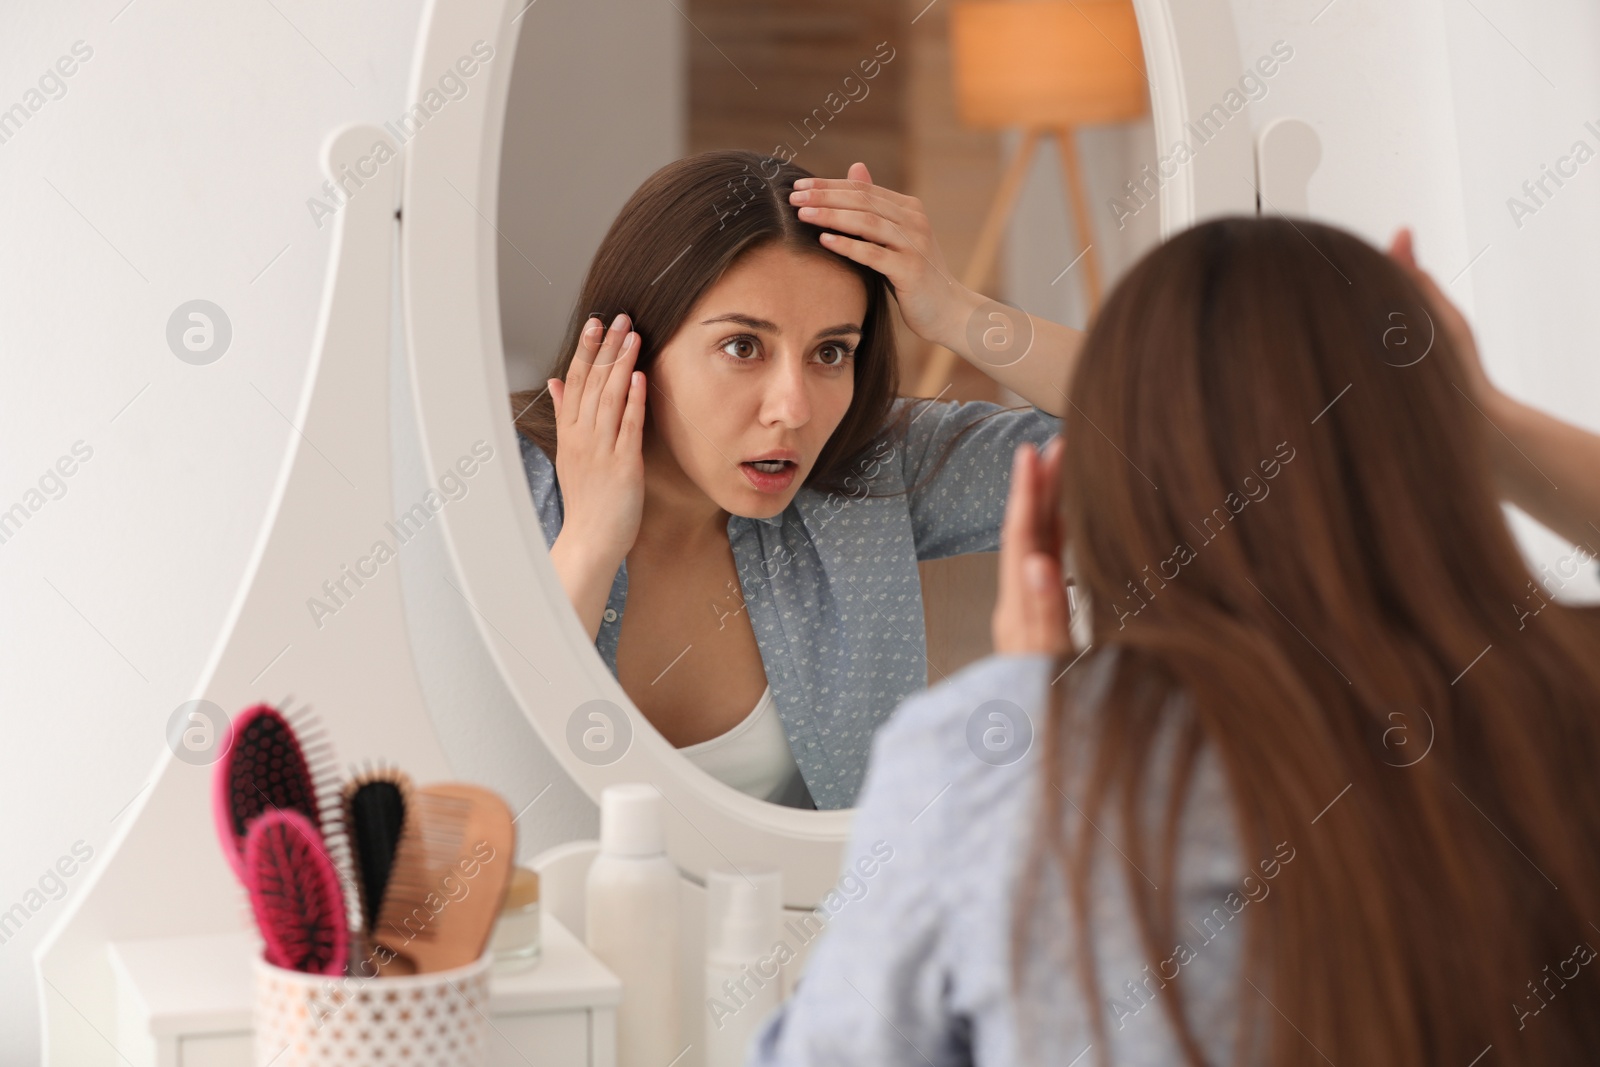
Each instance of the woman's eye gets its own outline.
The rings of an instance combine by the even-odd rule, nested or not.
[[[734,362],[753,362],[762,355],[759,340],[752,335],[740,335],[727,340],[720,345],[720,350]],[[854,349],[843,344],[829,343],[818,350],[816,361],[822,366],[832,369],[844,366],[854,354]]]
[[[853,349],[839,344],[828,344],[819,350],[819,362],[826,367],[840,367],[853,355]]]
[[[721,350],[736,361],[744,362],[752,360],[760,352],[754,337],[742,335],[730,339],[722,344]],[[738,350],[732,351],[728,350],[734,346],[745,346],[746,351],[742,355]]]

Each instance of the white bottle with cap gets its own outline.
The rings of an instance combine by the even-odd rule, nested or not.
[[[666,1067],[684,1051],[680,1036],[680,874],[665,854],[661,794],[647,782],[608,786],[601,795],[601,849],[589,868],[586,886],[586,945],[622,982],[622,1000],[617,1013],[617,1067]]]
[[[750,1044],[768,1015],[781,1003],[782,976],[779,969],[786,956],[779,948],[779,921],[781,910],[781,879],[777,871],[731,873],[714,869],[708,873],[707,955],[705,976],[706,1012],[704,1016],[706,1067],[742,1067]]]

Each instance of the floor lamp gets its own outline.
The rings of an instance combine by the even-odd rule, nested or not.
[[[1022,144],[1006,170],[975,245],[962,284],[980,290],[993,269],[1008,221],[1041,138],[1053,136],[1059,151],[1075,233],[1084,244],[1084,274],[1091,310],[1101,298],[1100,266],[1093,249],[1089,214],[1074,135],[1076,126],[1131,120],[1148,112],[1146,75],[1132,0],[965,0],[954,5],[950,17],[952,66],[958,112],[962,125],[979,129],[1022,129]],[[924,358],[916,395],[935,395],[948,381],[957,357],[952,351],[935,345]]]

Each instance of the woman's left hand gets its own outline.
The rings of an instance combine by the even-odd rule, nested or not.
[[[874,185],[865,163],[852,164],[845,179],[799,178],[789,202],[798,207],[801,221],[855,236],[822,235],[822,246],[881,273],[890,281],[906,325],[925,340],[943,343],[954,325],[958,330],[976,303],[982,301],[950,274],[920,199]]]
[[[1063,529],[1060,514],[1060,473],[1065,441],[1059,435],[1051,440],[1040,457],[1030,442],[1019,446],[1014,458],[1006,514],[1001,533],[998,598],[992,619],[994,652],[1004,655],[1059,654],[1071,650],[1070,611],[1062,574]]]

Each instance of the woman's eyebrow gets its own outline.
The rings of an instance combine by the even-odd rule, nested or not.
[[[729,313],[702,321],[700,325],[710,325],[723,322],[735,323],[750,329],[766,331],[775,334],[781,334],[781,329],[771,321],[739,313]],[[821,329],[816,335],[817,338],[863,334],[863,329],[859,324],[845,323]]]

